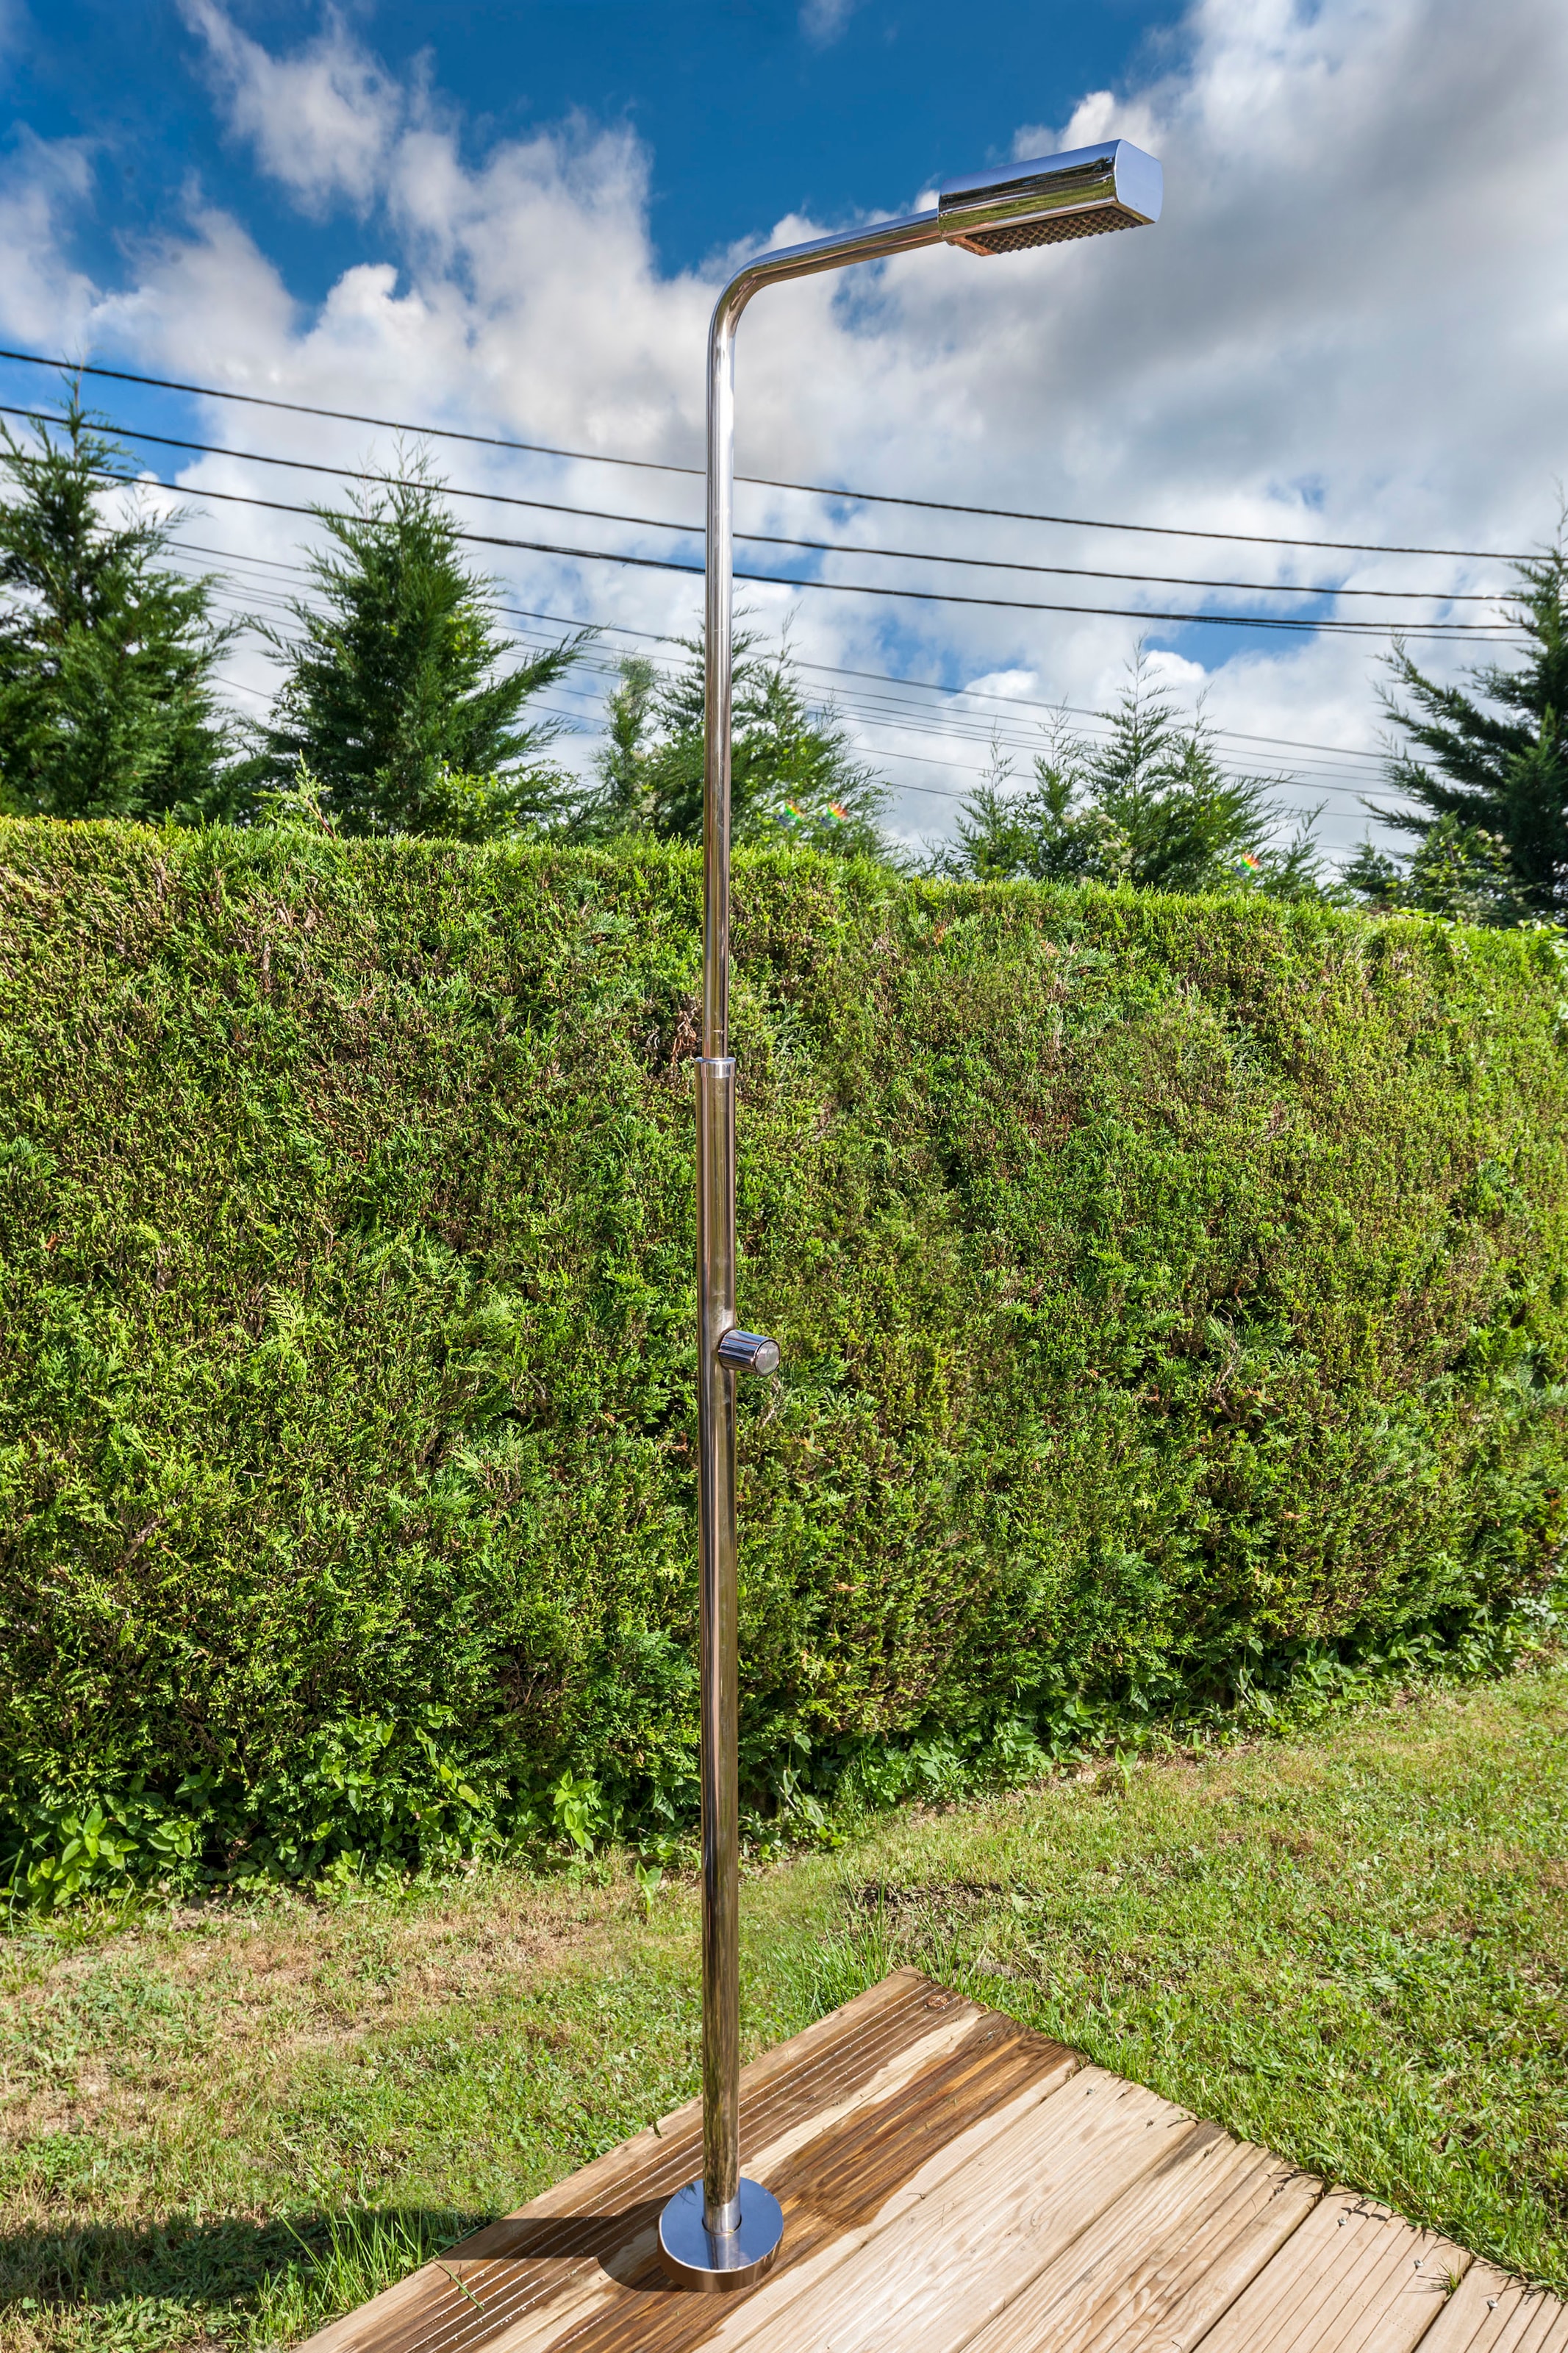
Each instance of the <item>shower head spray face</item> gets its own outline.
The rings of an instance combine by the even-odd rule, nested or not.
[[[939,211],[950,226],[946,240],[984,257],[1151,224],[1159,218],[1163,178],[1156,160],[1121,139],[942,183],[939,192]]]

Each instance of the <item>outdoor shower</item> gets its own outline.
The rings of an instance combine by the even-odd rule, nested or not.
[[[708,369],[702,1045],[696,1065],[699,1297],[699,1495],[701,1611],[702,2073],[704,2171],[665,2205],[658,2228],[665,2265],[681,2284],[706,2289],[741,2288],[758,2279],[773,2262],[784,2233],[781,2208],[767,2189],[739,2175],[737,1599],[734,1406],[737,1374],[774,1372],[781,1357],[775,1342],[735,1325],[735,1066],[728,1044],[732,625],[733,353],[736,325],[751,297],[771,283],[946,242],[986,257],[1152,223],[1161,213],[1162,167],[1139,149],[1120,140],[943,183],[935,209],[757,257],[730,280],[711,314]]]

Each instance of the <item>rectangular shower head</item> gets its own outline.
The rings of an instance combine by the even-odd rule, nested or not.
[[[947,241],[985,257],[1153,223],[1160,216],[1163,179],[1158,161],[1120,138],[1097,145],[946,181],[939,189],[939,212],[951,222]]]

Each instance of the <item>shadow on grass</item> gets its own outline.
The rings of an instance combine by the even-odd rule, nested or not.
[[[542,2258],[590,2260],[624,2285],[643,2289],[664,2286],[656,2236],[663,2199],[655,2197],[612,2213],[497,2219],[452,2210],[342,2208],[258,2221],[232,2217],[208,2221],[180,2216],[143,2228],[96,2224],[20,2232],[0,2239],[0,2315],[24,2317],[45,2343],[100,2353],[145,2353],[209,2338],[256,2346],[287,2345],[358,2306],[435,2258],[452,2255],[455,2266],[432,2284],[441,2344],[451,2353],[477,2347],[510,2324],[537,2292],[538,2282],[478,2273],[479,2287],[469,2284],[473,2267],[496,2262],[523,2265]]]
[[[208,2336],[267,2344],[286,2343],[370,2298],[432,2257],[492,2222],[492,2216],[455,2210],[344,2208],[263,2219],[171,2217],[142,2227],[87,2222],[17,2231],[0,2237],[0,2316],[26,2319],[46,2341],[85,2347],[158,2348]]]

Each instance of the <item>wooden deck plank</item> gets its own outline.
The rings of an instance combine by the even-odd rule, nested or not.
[[[1420,2342],[1420,2353],[1568,2353],[1568,2308],[1542,2290],[1527,2288],[1488,2263],[1475,2262]]]
[[[760,2353],[858,2353],[894,2342],[902,2353],[951,2353],[991,2304],[1006,2300],[1139,2178],[1155,2168],[1194,2129],[1193,2119],[1152,2094],[1088,2067],[1042,2106],[995,2137],[932,2197],[896,2219],[882,2218],[850,2262],[839,2264],[778,2318],[759,2330],[736,2318],[723,2342]]]
[[[522,2353],[531,2347],[616,2339],[623,2306],[635,2313],[638,2344],[658,2325],[679,2345],[703,2334],[715,2306],[669,2288],[657,2262],[656,2221],[665,2196],[690,2176],[700,2163],[699,2116],[675,2147],[638,2136],[647,2161],[618,2180],[596,2168],[599,2211],[538,2214],[539,2202],[465,2244],[487,2249],[482,2261],[459,2263],[463,2251],[426,2267],[414,2302],[366,2306],[350,2344],[376,2353]],[[863,2099],[827,2101],[816,2049],[807,2055],[817,2103],[839,2117],[826,2136],[833,2162],[806,2158],[806,2171],[820,2197],[835,2198],[835,2168],[841,2176],[836,2217],[796,2215],[785,2242],[788,2263],[800,2263],[823,2238],[841,2237],[858,2200],[879,2200],[930,2158],[939,2171],[963,2159],[957,2141],[964,2123],[989,2117],[1016,2096],[1041,2098],[1077,2069],[1076,2056],[1003,2018],[939,1995],[941,2010],[927,2012],[921,1981],[931,2032],[921,2037],[912,2071],[895,2070],[893,2088],[876,2096],[888,2071],[866,2082]],[[768,2179],[789,2211],[789,2168],[799,2140],[799,2084],[771,2087],[759,2106],[742,2103],[742,2143],[747,2163]],[[750,2137],[771,2122],[784,2124],[776,2144]],[[826,2065],[837,2064],[837,2049],[823,2045]],[[495,2253],[498,2233],[510,2253]]]
[[[872,2218],[844,2232],[821,2230],[818,2218],[786,2207],[786,2239],[776,2269],[748,2297],[685,2299],[688,2307],[700,2302],[706,2307],[700,2316],[666,2298],[658,2310],[651,2295],[640,2314],[629,2308],[613,2344],[637,2347],[638,2353],[658,2353],[700,2345],[706,2353],[724,2353],[774,2319],[796,2296],[810,2293],[826,2274],[851,2261],[878,2231],[938,2196],[997,2135],[1007,2132],[1032,2110],[1058,2096],[1069,2071],[1064,2068],[1016,2097],[1006,2108],[977,2121],[949,2148],[939,2148]],[[599,2337],[594,2337],[595,2353],[602,2353]],[[571,2353],[584,2353],[574,2337]]]
[[[617,2265],[580,2327],[563,2336],[505,2341],[497,2353],[541,2353],[545,2344],[569,2353],[690,2353],[689,2348],[745,2342],[785,2309],[785,2338],[794,2343],[795,2299],[813,2291],[824,2272],[837,2273],[869,2236],[965,2172],[985,2147],[1056,2098],[1079,2065],[1075,2055],[994,2015],[950,2057],[919,2073],[889,2101],[869,2105],[776,2168],[758,2166],[784,2210],[786,2237],[776,2266],[760,2286],[743,2296],[711,2298],[670,2290],[658,2260],[651,2214],[637,2263]]]
[[[826,2275],[854,2257],[881,2224],[894,2221],[940,2191],[996,2129],[1005,2130],[1046,2097],[1056,2096],[1059,2082],[1020,2096],[996,2116],[983,2120],[962,2136],[950,2162],[949,2151],[939,2151],[892,2197],[877,2219],[843,2234],[812,2232],[808,2242],[796,2228],[800,2216],[786,2217],[786,2242],[774,2271],[750,2296],[710,2302],[698,2336],[691,2335],[695,2316],[683,2323],[673,2310],[659,2321],[657,2337],[650,2318],[626,2333],[626,2341],[642,2348],[700,2344],[704,2353],[722,2353],[772,2319],[798,2295],[806,2295]],[[581,2353],[574,2339],[571,2353]]]
[[[742,2163],[781,2200],[786,2232],[778,2264],[756,2288],[731,2297],[703,2296],[672,2287],[658,2264],[657,2221],[664,2199],[700,2168],[700,2109],[693,2100],[318,2334],[301,2353],[1568,2353],[1568,2308],[1366,2200],[1323,2185],[1017,2024],[901,1970],[746,2068],[742,2077]]]
[[[1202,2341],[1204,2353],[1412,2353],[1442,2308],[1451,2284],[1469,2267],[1468,2253],[1433,2234],[1421,2232],[1384,2209],[1342,2189],[1325,2197]]]
[[[1139,2181],[991,2319],[962,2340],[963,2353],[1188,2353],[1290,2236],[1322,2196],[1322,2183],[1258,2147],[1235,2142],[1216,2126],[1205,2125],[1185,2137],[1146,2179]]]
[[[310,2353],[468,2353],[560,2286],[574,2268],[591,2275],[627,2239],[626,2212],[667,2196],[700,2168],[701,2103],[694,2099],[417,2271],[310,2339]],[[745,2161],[755,2167],[774,2142],[818,2130],[824,2107],[847,2113],[860,2095],[875,2100],[879,2085],[982,2028],[990,2014],[934,1987],[917,1971],[901,1970],[748,2065],[742,2074],[742,2130]]]

